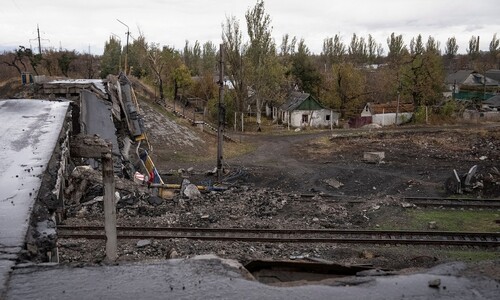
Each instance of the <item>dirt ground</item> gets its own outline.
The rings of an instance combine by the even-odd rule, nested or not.
[[[489,186],[488,180],[500,167],[500,124],[469,125],[431,127],[406,126],[375,130],[349,130],[345,129],[292,132],[286,130],[239,134],[231,133],[240,143],[225,143],[225,184],[227,191],[203,193],[199,199],[187,199],[177,194],[172,199],[159,203],[134,195],[118,202],[118,224],[124,225],[263,228],[374,228],[378,221],[396,217],[402,209],[400,205],[404,196],[447,196],[443,184],[455,169],[461,174],[478,164],[478,176],[483,179],[484,186],[473,191],[470,196],[487,198],[500,197],[499,187],[494,180]],[[311,258],[324,259],[344,264],[370,264],[377,267],[395,269],[429,267],[448,260],[447,249],[423,247],[396,247],[353,245],[252,244],[236,242],[203,242],[178,239],[166,241],[152,241],[142,248],[136,241],[120,242],[120,261],[183,257],[211,253],[245,262],[257,259],[288,259]],[[187,122],[179,119],[174,122],[155,106],[147,103],[141,106],[149,129],[149,140],[153,144],[155,161],[166,183],[180,183],[184,178],[201,185],[212,185],[216,180],[213,175],[205,175],[216,166],[215,137],[190,126]],[[60,257],[63,262],[75,264],[86,263],[98,263],[105,258],[103,242],[93,241],[63,240],[60,244]],[[102,224],[102,203],[96,202],[68,212],[67,224]],[[363,160],[364,153],[370,151],[385,152],[385,158],[377,163],[369,163]],[[491,267],[493,277],[500,278],[500,270]],[[346,203],[345,198],[362,200],[359,204]],[[297,201],[306,198],[311,201]]]

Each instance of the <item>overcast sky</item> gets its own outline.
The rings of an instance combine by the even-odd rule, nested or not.
[[[240,22],[240,26],[245,30],[245,12],[256,4],[256,0],[118,0],[87,0],[83,1],[61,0],[2,0],[0,12],[0,51],[16,49],[19,45],[37,47],[37,23],[40,28],[43,48],[60,48],[82,52],[102,54],[105,41],[113,34],[119,36],[124,46],[127,28],[116,20],[121,20],[129,26],[131,35],[137,37],[140,29],[147,41],[182,49],[187,39],[192,45],[197,39],[201,44],[209,40],[218,45],[221,41],[221,24],[225,22],[227,16],[235,16]],[[440,42],[443,50],[448,37],[456,37],[460,53],[465,53],[471,36],[480,36],[480,49],[487,52],[494,33],[500,34],[500,0],[345,0],[341,1],[325,0],[265,0],[265,7],[272,20],[272,33],[279,47],[283,34],[305,39],[306,44],[312,52],[320,54],[324,38],[340,34],[345,44],[349,43],[353,33],[366,38],[370,34],[386,49],[386,41],[392,32],[403,35],[406,45],[415,36],[422,34],[425,42],[430,34]],[[242,38],[246,41],[246,30]]]

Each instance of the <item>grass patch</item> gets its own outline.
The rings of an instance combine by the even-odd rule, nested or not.
[[[156,154],[158,160],[166,162],[198,163],[201,163],[213,161],[215,164],[217,152],[217,145],[214,143],[207,146],[203,155],[197,153],[181,151],[170,152],[162,152],[161,150],[155,151],[155,156]],[[227,159],[250,153],[256,150],[257,146],[256,144],[246,143],[235,143],[225,142],[223,146],[223,155],[224,159]]]
[[[500,257],[500,253],[496,251],[478,251],[452,250],[446,250],[448,251],[443,251],[442,255],[451,260],[455,260],[469,262],[474,262],[490,260],[498,260]]]
[[[491,211],[461,210],[457,211],[449,210],[406,210],[398,214],[397,220],[385,219],[379,223],[379,229],[386,230],[400,229],[403,230],[427,230],[429,222],[433,221],[437,222],[438,230],[445,231],[461,231],[484,232],[496,232],[500,231],[500,225],[495,222],[500,218],[500,212],[496,211]]]
[[[257,149],[257,145],[253,143],[233,143],[225,142],[223,146],[223,153],[225,158],[231,158],[246,154],[253,152]]]

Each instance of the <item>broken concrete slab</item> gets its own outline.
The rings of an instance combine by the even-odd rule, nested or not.
[[[190,183],[185,187],[183,191],[183,195],[190,199],[196,199],[202,196],[199,190],[196,185]]]
[[[364,152],[363,158],[363,162],[364,161],[368,163],[379,163],[384,160],[385,156],[385,152]]]
[[[332,179],[326,179],[324,182],[330,186],[336,189],[338,189],[343,186],[344,186],[344,184],[336,179],[334,178],[330,178]]]
[[[137,248],[142,248],[147,246],[151,244],[151,240],[147,239],[148,240],[139,240],[136,245]]]

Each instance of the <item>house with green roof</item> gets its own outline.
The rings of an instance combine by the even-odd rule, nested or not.
[[[338,124],[340,114],[332,110],[323,106],[318,100],[308,93],[297,92],[293,92],[287,97],[287,101],[278,109],[278,116],[282,123],[291,127],[298,128],[313,128],[337,126]]]

